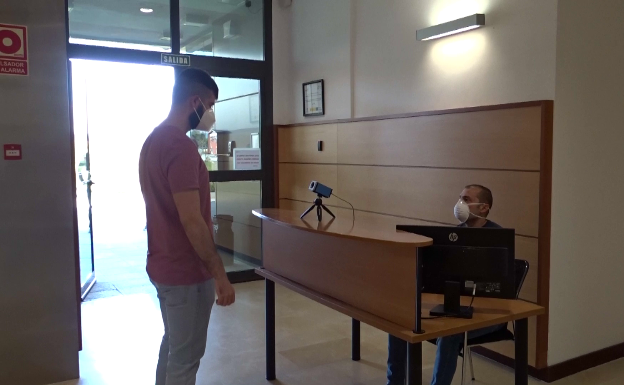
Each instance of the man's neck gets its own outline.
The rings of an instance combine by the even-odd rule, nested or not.
[[[163,121],[162,125],[165,125],[175,127],[183,133],[186,134],[190,129],[188,117],[184,114],[177,113],[172,110],[167,118]]]
[[[473,227],[477,228],[485,226],[487,224],[488,220],[484,218],[472,217],[466,222],[467,227]]]

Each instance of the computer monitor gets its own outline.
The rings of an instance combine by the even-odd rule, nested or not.
[[[481,297],[487,297],[511,299],[516,298],[514,268],[515,230],[511,229],[430,226],[409,226],[399,225],[397,230],[413,233],[425,236],[433,239],[433,245],[419,250],[420,265],[421,269],[422,291],[428,293],[452,295],[473,295]]]

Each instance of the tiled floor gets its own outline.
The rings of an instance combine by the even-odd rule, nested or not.
[[[350,360],[350,322],[348,318],[278,286],[277,291],[277,380],[274,384],[291,385],[384,385],[387,335],[367,326],[362,327],[362,361],[357,363]],[[162,329],[160,315],[154,293],[112,297],[83,303],[84,351],[80,354],[82,376],[80,380],[66,382],[61,385],[146,385],[154,383],[154,372]],[[198,385],[250,385],[269,384],[264,378],[264,287],[262,281],[237,285],[237,303],[229,308],[214,308],[210,325],[207,350],[198,375]],[[559,381],[555,385],[618,385],[624,383],[624,361],[620,360]],[[476,385],[498,385],[513,384],[513,374],[511,370],[475,356]],[[424,384],[430,381],[435,349],[431,344],[423,344]],[[454,385],[459,384],[459,376],[455,377]],[[534,379],[529,384],[539,384]]]

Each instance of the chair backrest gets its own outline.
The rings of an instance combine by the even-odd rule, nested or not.
[[[515,262],[515,277],[516,299],[518,299],[524,282],[527,275],[529,269],[529,265],[528,261],[524,260],[516,259]]]

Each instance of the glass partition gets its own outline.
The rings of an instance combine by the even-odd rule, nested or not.
[[[188,134],[196,143],[200,153],[210,171],[259,169],[260,151],[260,113],[259,90],[260,84],[259,80],[214,77],[219,87],[219,99],[214,107],[216,120],[213,131],[209,133],[197,131],[192,131]],[[243,164],[234,162],[237,149],[250,149],[252,155],[257,157],[258,162],[247,162]]]
[[[263,39],[263,0],[242,1],[238,0],[180,0],[181,52],[189,54],[255,60],[264,60]]]
[[[234,181],[226,182],[211,183],[211,199],[215,241],[220,255],[228,272],[244,271],[253,269],[261,264],[261,220],[253,215],[252,210],[261,208],[261,181]]]

